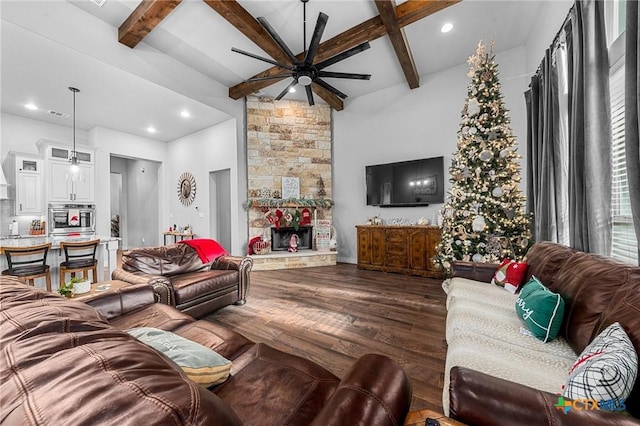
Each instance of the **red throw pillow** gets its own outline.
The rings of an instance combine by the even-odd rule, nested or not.
[[[509,259],[504,259],[496,271],[491,282],[496,285],[503,287],[508,291],[513,294],[518,291],[524,280],[526,274],[527,266],[527,262],[519,262]]]

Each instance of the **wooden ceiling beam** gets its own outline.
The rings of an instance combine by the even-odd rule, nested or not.
[[[320,44],[314,60],[316,62],[320,62],[366,41],[372,41],[387,34],[385,27],[379,15],[355,26]],[[462,0],[409,0],[395,7],[395,11],[399,27],[402,28],[461,1]],[[240,99],[272,84],[274,80],[267,81],[243,82],[231,87],[228,95],[233,99]],[[272,67],[250,78],[272,76],[282,72],[278,67]],[[296,56],[301,59],[304,55],[300,53]]]
[[[342,100],[337,95],[314,82],[312,85],[312,89],[314,93],[315,93],[326,102],[329,106],[338,111],[344,110],[344,105]]]
[[[408,84],[411,89],[419,88],[419,77],[409,45],[404,32],[404,28],[400,28],[396,14],[396,7],[395,0],[374,0],[380,16],[393,47]]]
[[[143,40],[146,35],[150,32],[167,16],[180,4],[182,0],[143,0],[118,29],[118,38],[119,42],[131,48],[133,48]]]
[[[220,14],[225,19],[252,41],[272,58],[276,61],[285,64],[291,64],[291,60],[256,19],[236,1],[226,0],[203,0],[207,5]],[[272,84],[279,80],[270,80],[267,85]],[[282,69],[278,68],[281,74]]]

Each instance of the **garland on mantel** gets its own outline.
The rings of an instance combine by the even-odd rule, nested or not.
[[[319,207],[328,208],[335,204],[333,200],[325,198],[317,199],[287,198],[288,199],[265,198],[249,198],[243,205],[244,209],[264,207]]]

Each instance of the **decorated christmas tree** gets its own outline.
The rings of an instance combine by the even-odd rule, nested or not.
[[[469,58],[470,70],[468,75],[471,79],[468,88],[459,131],[457,148],[449,170],[452,184],[443,211],[442,239],[437,249],[436,262],[449,271],[451,261],[458,260],[481,262],[500,262],[503,258],[522,259],[530,244],[530,217],[524,213],[524,198],[519,187],[520,177],[520,156],[516,151],[516,141],[511,129],[507,110],[504,105],[492,44],[488,53],[481,40],[475,54]]]

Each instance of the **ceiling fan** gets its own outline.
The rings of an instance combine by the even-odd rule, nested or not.
[[[269,63],[288,71],[287,73],[264,77],[250,78],[246,82],[270,80],[279,80],[286,77],[292,77],[292,81],[275,99],[280,100],[297,84],[304,85],[309,105],[314,105],[314,99],[311,84],[315,83],[333,93],[343,100],[348,96],[322,79],[325,78],[335,78],[365,80],[370,80],[371,74],[363,74],[326,71],[324,69],[334,64],[370,48],[369,42],[365,42],[325,60],[314,64],[314,59],[329,16],[320,11],[310,44],[304,55],[304,59],[299,61],[282,39],[271,26],[265,18],[259,16],[257,20],[291,61],[291,64],[285,64],[232,47],[232,51]],[[303,4],[303,48],[306,48],[306,3],[310,0],[300,0]]]

